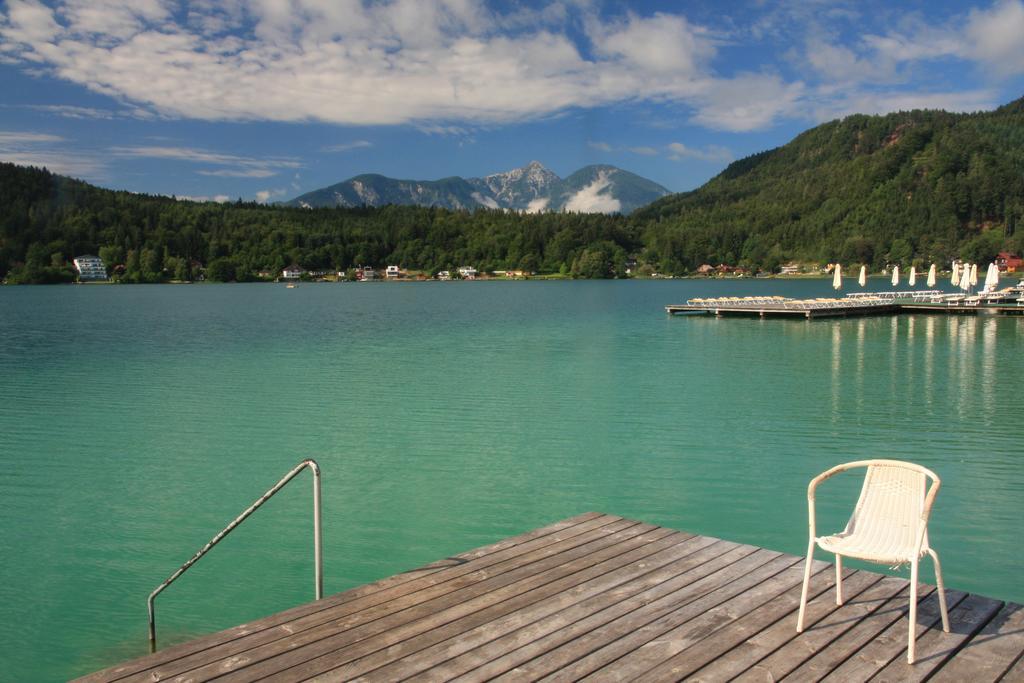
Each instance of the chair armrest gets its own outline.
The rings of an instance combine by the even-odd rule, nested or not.
[[[816,537],[815,500],[815,493],[818,485],[835,475],[851,469],[868,466],[877,461],[865,460],[845,463],[835,466],[817,476],[809,482],[807,491],[808,507],[809,529],[810,541],[813,543]]]

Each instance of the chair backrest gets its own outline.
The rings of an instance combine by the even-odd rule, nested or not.
[[[919,523],[926,523],[932,502],[940,484],[939,477],[926,468],[913,463],[889,460],[866,461],[867,469],[859,499],[846,530],[851,532],[858,521],[912,526],[916,528]],[[928,485],[929,478],[933,483],[930,491]]]

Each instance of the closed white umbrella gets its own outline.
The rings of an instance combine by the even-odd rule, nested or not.
[[[892,279],[891,282],[893,286],[898,285],[899,279],[899,269],[898,265],[893,267]]]
[[[971,268],[970,264],[963,264],[963,271],[960,277],[960,288],[964,291],[969,291],[971,284],[971,279],[970,274]]]
[[[916,285],[916,266],[911,266],[910,272],[908,280],[908,285],[912,287]]]
[[[936,266],[933,262],[930,267],[928,272],[927,281],[927,286],[932,289],[936,284]]]
[[[990,263],[985,280],[985,291],[994,291],[998,283],[999,278],[998,273],[998,268],[994,263]]]
[[[961,265],[958,261],[953,263],[951,278],[951,285],[956,288],[959,284],[961,275]]]
[[[841,289],[842,285],[841,265],[837,262],[834,267],[833,288],[837,290]]]
[[[866,284],[866,266],[862,265],[860,269],[858,280],[858,284],[863,288]]]
[[[970,282],[971,286],[976,286],[978,282],[977,271],[977,264],[972,264],[970,274]]]

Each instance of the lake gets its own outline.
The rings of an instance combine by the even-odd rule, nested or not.
[[[1024,393],[1024,317],[911,315],[812,321],[666,316],[662,306],[695,297],[759,294],[830,296],[828,281],[645,281],[364,283],[360,284],[14,287],[0,288],[0,543],[4,550],[4,581],[0,582],[0,659],[9,680],[48,680],[80,675],[147,652],[146,597],[168,575],[301,459],[313,456],[323,468],[325,595],[342,590],[592,509],[802,555],[807,545],[806,486],[811,477],[839,462],[878,457],[912,460],[935,470],[943,479],[930,526],[931,542],[942,558],[947,587],[1024,601],[1018,538],[1024,482],[1021,418]],[[314,597],[309,475],[304,473],[157,599],[159,643],[164,646],[306,602]],[[860,482],[832,481],[819,493],[819,530],[841,528]],[[934,581],[931,564],[923,562],[923,581]],[[878,279],[868,289],[891,289]]]

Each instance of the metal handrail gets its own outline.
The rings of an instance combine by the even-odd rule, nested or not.
[[[315,600],[321,600],[323,591],[322,570],[321,500],[321,477],[319,465],[313,459],[306,459],[299,463],[276,484],[259,498],[172,574],[149,595],[148,601],[150,650],[155,653],[156,647],[154,599],[159,594],[226,536],[304,469],[309,467],[313,473],[314,538],[315,586]]]

